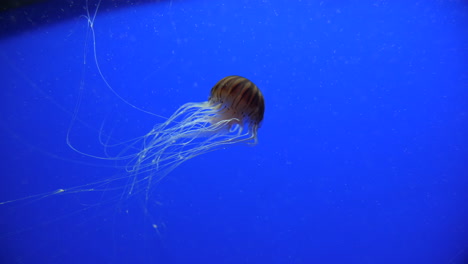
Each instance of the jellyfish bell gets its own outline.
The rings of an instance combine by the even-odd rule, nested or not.
[[[210,104],[219,110],[218,116],[220,120],[214,119],[214,122],[222,120],[231,120],[231,125],[235,124],[240,126],[242,129],[245,124],[250,131],[253,140],[257,141],[257,131],[263,118],[265,108],[263,95],[255,84],[246,78],[238,76],[229,76],[222,79],[212,88],[209,103]]]
[[[147,197],[152,183],[159,181],[179,165],[185,161],[194,157],[223,147],[227,145],[243,142],[255,144],[257,140],[257,132],[263,119],[265,107],[264,98],[260,90],[253,82],[246,78],[238,76],[229,76],[222,79],[212,87],[208,101],[199,103],[188,103],[183,105],[170,117],[164,123],[156,125],[150,132],[141,138],[141,150],[134,155],[135,160],[128,169],[134,179],[127,193],[132,195],[135,191],[142,190],[140,184],[143,183],[146,187]]]

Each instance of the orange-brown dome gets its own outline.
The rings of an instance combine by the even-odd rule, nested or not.
[[[252,123],[258,126],[263,119],[265,107],[264,98],[258,87],[248,79],[240,76],[229,76],[220,80],[211,90],[211,94],[209,100],[210,103],[215,104],[221,104],[227,114],[240,120]]]

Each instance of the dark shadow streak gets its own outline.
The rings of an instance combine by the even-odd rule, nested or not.
[[[0,39],[14,36],[24,32],[36,30],[44,26],[49,26],[60,22],[87,14],[86,9],[86,0],[7,0],[0,2]],[[114,1],[105,0],[100,3],[99,12],[102,13],[111,12],[118,9],[146,4],[157,4],[169,1],[167,0],[112,0]],[[90,12],[94,11],[93,9],[98,1],[96,0],[89,0],[90,6]]]

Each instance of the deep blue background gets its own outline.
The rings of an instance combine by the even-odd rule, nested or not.
[[[153,186],[149,202],[142,193],[128,197],[121,193],[129,181],[124,168],[128,161],[102,160],[87,157],[73,151],[66,143],[68,130],[72,146],[88,154],[118,156],[122,149],[102,146],[99,141],[109,134],[115,143],[143,135],[163,119],[145,113],[120,100],[105,84],[93,61],[93,43],[89,33],[84,3],[67,2],[65,7],[38,17],[38,5],[0,14],[5,23],[0,41],[0,113],[1,159],[0,201],[27,198],[0,206],[0,261],[6,263],[466,263],[468,254],[468,7],[465,1],[213,1],[192,0],[129,5],[114,9],[112,3],[100,7],[95,23],[97,56],[103,75],[118,94],[134,106],[167,117],[184,103],[206,101],[210,89],[222,77],[235,74],[248,77],[260,87],[266,99],[265,117],[256,146],[238,145],[197,157],[183,164],[161,182]],[[81,102],[76,121],[70,124],[77,101]],[[34,21],[28,26],[13,28],[16,21]],[[69,189],[65,194],[52,194],[59,188]]]

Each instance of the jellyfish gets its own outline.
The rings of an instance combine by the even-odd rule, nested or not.
[[[65,189],[61,188],[56,191],[29,196],[7,201],[0,201],[0,205],[27,200],[37,200],[59,194],[89,192],[104,190],[117,190],[123,187],[109,187],[109,184],[130,179],[130,183],[123,186],[125,196],[129,197],[146,189],[146,200],[150,198],[151,187],[162,179],[183,162],[202,154],[222,148],[228,145],[243,142],[251,144],[257,144],[257,133],[263,119],[265,107],[264,98],[260,90],[253,82],[246,78],[238,76],[229,76],[220,80],[212,89],[208,101],[199,103],[187,103],[183,105],[171,116],[162,123],[155,125],[151,131],[145,135],[122,143],[125,147],[117,157],[102,157],[88,154],[79,150],[72,145],[67,134],[67,143],[74,151],[89,157],[106,160],[129,160],[126,166],[127,176],[119,176]]]
[[[253,82],[246,78],[238,76],[228,76],[217,82],[211,90],[208,101],[199,103],[187,103],[183,105],[171,116],[164,122],[155,126],[152,130],[140,139],[138,144],[142,144],[132,158],[127,168],[133,178],[127,192],[131,194],[142,189],[138,186],[144,182],[148,192],[153,183],[159,181],[183,162],[202,154],[222,148],[228,145],[243,142],[253,144],[257,144],[257,132],[263,119],[265,107],[264,98],[260,90]]]

